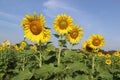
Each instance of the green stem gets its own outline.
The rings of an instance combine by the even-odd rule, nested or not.
[[[92,80],[94,80],[94,70],[95,62],[95,58],[93,54],[92,59],[92,75],[91,76]]]
[[[43,66],[42,65],[42,52],[41,54],[42,50],[41,44],[40,42],[40,46],[39,57],[39,67]]]
[[[73,46],[73,44],[70,44],[70,46],[69,50],[71,50]]]
[[[39,67],[43,66],[42,65],[42,56],[40,51],[39,53]]]
[[[22,71],[26,70],[25,69],[25,56],[23,59],[23,62]]]
[[[58,67],[60,64],[60,57],[62,49],[62,46],[60,46],[58,56]]]
[[[58,67],[60,64],[60,57],[62,49],[62,43],[60,43],[60,46],[58,56]],[[62,36],[61,34],[59,39],[62,40]]]
[[[2,60],[2,51],[0,51],[1,58],[0,56],[1,59],[0,60]]]
[[[25,51],[23,51],[24,57],[23,55],[22,62],[23,62],[22,67],[22,71],[26,70],[25,69],[26,57]]]

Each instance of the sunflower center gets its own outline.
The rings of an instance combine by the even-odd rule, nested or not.
[[[33,34],[36,35],[40,34],[42,30],[42,27],[38,21],[32,21],[30,25],[30,29]]]
[[[59,24],[61,29],[66,29],[67,25],[67,22],[65,21],[61,21],[60,24]]]
[[[96,39],[94,40],[92,41],[94,42],[92,42],[94,46],[98,46],[100,44],[100,40]]]
[[[75,39],[76,38],[78,37],[78,32],[76,31],[73,32],[72,33],[71,31],[70,36]]]

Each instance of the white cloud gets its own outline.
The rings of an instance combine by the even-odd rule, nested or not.
[[[92,30],[93,27],[95,28],[93,29],[97,28],[93,26],[99,25],[100,24],[98,20],[96,20],[95,16],[90,15],[88,12],[84,11],[79,8],[79,9],[74,5],[76,4],[71,4],[67,2],[66,2],[63,0],[49,0],[47,1],[43,4],[44,8],[44,11],[43,9],[44,15],[45,13],[48,17],[53,18],[57,15],[63,13],[65,13],[73,17],[75,23],[76,23],[83,26],[87,29]]]
[[[45,7],[44,12],[47,16],[52,17],[53,17],[57,14],[59,13],[72,12],[78,13],[79,11],[76,9],[72,7],[71,6],[71,5],[65,3],[65,1],[59,0],[61,1],[57,0],[49,0],[42,5]]]
[[[42,5],[44,5],[44,6],[54,10],[55,9],[62,9],[76,12],[79,11],[74,8],[70,7],[71,6],[65,3],[64,4],[62,0],[61,1],[55,0],[50,0]]]

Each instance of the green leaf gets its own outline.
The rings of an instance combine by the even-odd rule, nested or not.
[[[85,73],[88,73],[88,69],[86,65],[84,63],[78,62],[73,62],[75,63],[68,64],[68,66],[66,67],[71,68],[69,69],[73,71],[73,72],[77,71],[81,71]]]
[[[64,55],[63,59],[68,61],[71,62],[71,61],[74,62],[78,60],[76,59],[80,59],[80,55],[77,54],[77,51],[66,50],[64,51]]]
[[[89,80],[89,79],[88,75],[78,75],[77,78],[76,76],[74,80]]]
[[[57,38],[61,37],[59,36],[61,35],[56,34],[52,34]]]
[[[0,73],[0,80],[2,80],[2,79],[4,75],[4,73]]]
[[[55,47],[53,44],[48,44],[47,46],[47,50],[54,51],[55,51],[56,48]]]
[[[25,79],[30,80],[33,75],[27,68],[25,71],[21,71],[18,75],[12,78],[11,80],[27,80]]]
[[[66,46],[65,43],[66,45],[66,40],[59,40],[60,46]]]
[[[70,76],[68,76],[64,79],[67,80],[72,80],[74,79]]]
[[[47,26],[45,26],[45,29],[52,29]]]
[[[103,79],[102,80],[104,79],[107,80],[113,80],[113,75],[106,71],[103,71],[103,72],[99,74],[100,75],[96,77]]]
[[[39,69],[35,71],[35,76],[36,78],[47,79],[48,78],[53,74],[54,68],[53,64],[48,64],[50,65],[44,65]]]

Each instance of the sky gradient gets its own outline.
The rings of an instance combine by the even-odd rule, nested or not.
[[[0,0],[0,43],[1,43],[5,40],[9,40],[12,44],[17,43],[18,43],[23,40],[23,29],[20,25],[20,24],[25,16],[25,15],[29,13],[29,14],[33,15],[34,11],[35,12],[38,14],[43,14],[45,17],[46,23],[45,25],[51,28],[51,31],[53,35],[55,33],[56,33],[53,27],[53,22],[55,18],[56,15],[65,13],[72,17],[74,19],[74,23],[77,24],[79,24],[84,30],[84,35],[82,39],[79,44],[74,47],[75,48],[81,49],[81,46],[84,40],[87,40],[89,36],[90,36],[93,34],[100,34],[104,36],[105,40],[105,46],[101,49],[110,50],[119,50],[120,48],[120,36],[119,38],[120,30],[119,32],[120,28],[120,0]],[[52,35],[51,39],[50,41],[52,41],[57,47],[57,39]]]

